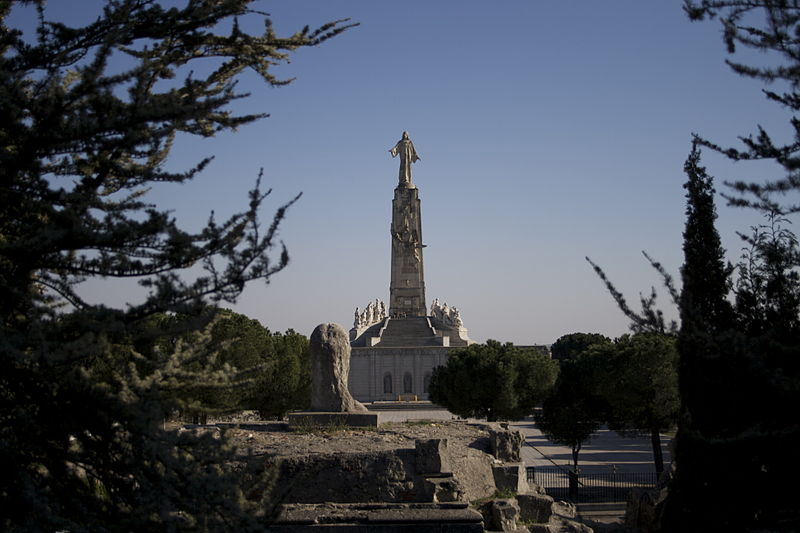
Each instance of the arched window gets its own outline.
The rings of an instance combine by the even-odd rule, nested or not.
[[[411,373],[408,372],[404,374],[403,383],[404,394],[410,394],[413,392],[412,387],[412,377]]]
[[[383,390],[384,394],[390,394],[393,392],[392,383],[392,377],[391,373],[387,372],[384,376],[383,381]]]
[[[423,393],[427,394],[429,391],[429,387],[431,379],[431,374],[432,373],[428,372],[424,374],[423,389]]]

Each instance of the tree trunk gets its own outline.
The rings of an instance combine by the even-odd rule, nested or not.
[[[651,429],[651,442],[653,450],[653,457],[657,476],[660,477],[664,470],[663,455],[661,445],[660,432],[658,428]]]
[[[581,449],[582,443],[577,443],[579,444],[572,446],[572,451],[574,470],[577,474],[578,468],[578,457],[580,449]]]

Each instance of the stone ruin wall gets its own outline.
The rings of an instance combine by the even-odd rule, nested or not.
[[[296,503],[422,502],[432,501],[431,479],[453,479],[454,489],[460,493],[459,499],[467,501],[490,497],[496,491],[492,471],[492,458],[482,451],[470,448],[464,456],[451,458],[449,472],[418,472],[418,465],[425,459],[418,459],[419,451],[411,448],[362,453],[300,456],[281,459],[275,466],[278,472],[273,490],[277,501]],[[441,501],[446,501],[448,496],[440,495]],[[443,474],[453,473],[450,478]]]

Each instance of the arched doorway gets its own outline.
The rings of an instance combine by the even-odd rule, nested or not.
[[[412,376],[410,372],[406,372],[403,378],[403,390],[404,394],[413,394],[413,385]]]

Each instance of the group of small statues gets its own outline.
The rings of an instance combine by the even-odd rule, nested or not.
[[[463,322],[459,310],[455,307],[450,307],[445,303],[440,305],[438,298],[433,300],[430,312],[430,316],[445,326],[454,327],[463,327]]]
[[[375,301],[371,302],[360,312],[358,307],[356,307],[354,315],[354,328],[358,329],[368,327],[387,318],[387,312],[386,307],[383,301],[376,299]]]
[[[354,313],[354,328],[359,329],[365,328],[382,321],[388,317],[387,309],[383,301],[377,299],[371,302],[361,311],[357,306]],[[451,307],[446,303],[440,304],[438,298],[433,300],[430,311],[430,316],[441,325],[448,327],[453,327],[458,328],[463,327],[463,323],[460,312],[457,307]],[[401,318],[406,315],[397,312],[393,318]]]

